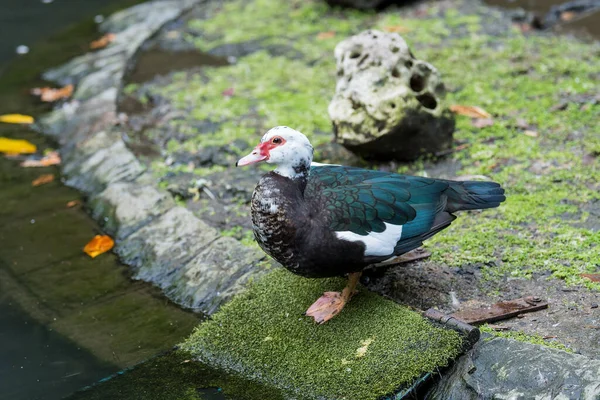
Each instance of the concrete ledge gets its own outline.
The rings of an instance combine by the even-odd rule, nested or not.
[[[113,15],[102,24],[101,31],[115,33],[117,39],[106,48],[77,57],[66,64],[45,73],[43,78],[62,84],[73,84],[77,87],[72,99],[41,119],[37,126],[43,133],[53,136],[61,144],[62,168],[65,183],[80,190],[89,196],[92,216],[104,226],[105,231],[117,239],[116,252],[123,262],[133,267],[135,278],[150,282],[163,289],[170,298],[181,305],[209,313],[213,312],[225,301],[242,289],[244,283],[253,276],[260,274],[264,255],[252,248],[248,248],[231,238],[219,238],[219,233],[182,207],[177,207],[169,194],[158,189],[153,178],[145,173],[145,168],[128,148],[122,139],[117,116],[117,98],[126,69],[140,46],[166,23],[176,18],[200,0],[160,0],[141,4]]]
[[[106,232],[116,237],[117,240],[123,239],[139,229],[153,219],[161,215],[168,210],[175,207],[175,203],[168,193],[162,192],[150,185],[142,185],[135,183],[117,182],[110,185],[102,192],[90,200],[91,216],[98,220],[104,219],[103,227]]]

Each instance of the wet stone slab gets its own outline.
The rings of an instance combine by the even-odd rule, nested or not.
[[[428,394],[427,399],[435,400],[456,399],[470,400],[500,398],[528,399],[539,398],[595,400],[600,397],[600,361],[578,355],[503,338],[496,338],[486,335],[474,349],[456,363],[450,371],[443,373],[440,383]]]
[[[102,222],[103,229],[117,239],[121,239],[131,234],[152,220],[176,205],[169,193],[159,191],[151,185],[122,182],[117,182],[110,185],[103,191],[91,199],[89,205],[92,217]]]
[[[141,45],[167,22],[174,19],[197,1],[156,1],[142,4],[111,16],[101,27],[101,31],[114,33],[117,39],[104,49],[83,55],[62,66],[45,73],[44,78],[62,84],[72,83],[77,86],[73,99],[63,104],[41,120],[39,126],[42,131],[55,137],[61,143],[62,169],[65,183],[89,195],[89,206],[92,216],[102,224],[105,231],[116,238],[116,251],[124,262],[132,266],[135,272],[135,278],[151,282],[165,291],[170,298],[183,306],[210,313],[242,288],[244,283],[252,276],[260,273],[263,256],[253,247],[245,247],[233,238],[220,238],[219,232],[207,225],[188,210],[177,206],[169,192],[157,188],[155,179],[146,173],[147,167],[141,163],[123,140],[125,136],[117,110],[117,94],[131,58]]]

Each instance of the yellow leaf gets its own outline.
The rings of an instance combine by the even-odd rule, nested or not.
[[[16,114],[3,114],[5,115],[0,115],[0,122],[10,123],[15,124],[30,124],[34,122],[34,118],[28,115]]]
[[[492,117],[488,112],[481,108],[476,106],[452,105],[450,107],[451,111],[457,114],[462,115],[473,118],[481,118],[488,119]]]
[[[49,183],[53,181],[54,181],[54,175],[52,174],[44,174],[35,179],[32,183],[32,186],[36,187],[42,185]]]
[[[114,246],[114,241],[110,236],[104,235],[96,235],[91,241],[87,243],[83,250],[87,254],[92,258],[94,258],[99,255],[111,250]]]
[[[25,140],[10,139],[2,137],[0,137],[0,153],[15,154],[28,154],[37,152],[37,147],[33,144]]]

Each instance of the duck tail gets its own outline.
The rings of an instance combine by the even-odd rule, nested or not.
[[[449,187],[445,192],[447,199],[446,211],[450,212],[483,209],[498,207],[506,199],[504,190],[498,183],[485,181],[451,181]]]

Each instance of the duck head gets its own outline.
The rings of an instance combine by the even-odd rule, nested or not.
[[[263,161],[267,163],[276,165],[275,173],[293,179],[307,176],[313,157],[313,148],[306,136],[300,132],[288,127],[283,126],[279,126],[271,129],[263,136],[260,142],[251,153],[239,160],[235,166],[244,166],[261,162]]]

